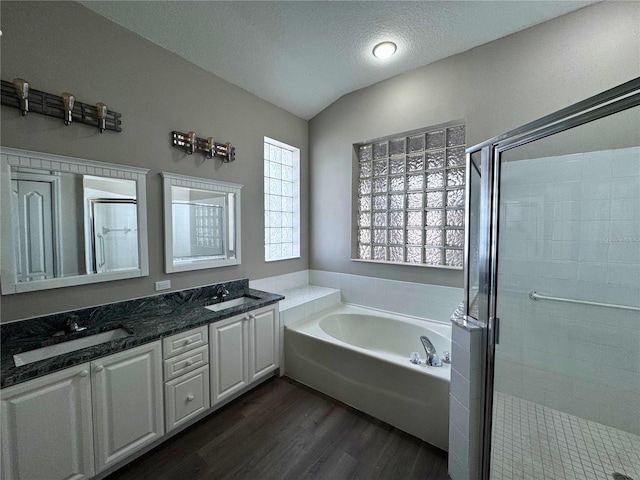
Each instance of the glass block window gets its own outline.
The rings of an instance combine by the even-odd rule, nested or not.
[[[447,127],[428,129],[424,132],[398,136],[390,140],[355,145],[358,162],[358,180],[355,194],[357,209],[356,221],[357,241],[356,259],[363,260],[434,266],[462,267],[464,240],[465,158],[465,124]]]
[[[299,149],[264,136],[264,181],[265,261],[274,261],[300,257],[300,171],[299,166],[300,160]]]

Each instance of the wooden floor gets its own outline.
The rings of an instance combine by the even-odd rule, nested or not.
[[[448,480],[446,453],[386,424],[285,377],[271,379],[197,423],[143,456],[109,476],[107,480],[142,480],[259,479],[290,480],[317,479],[337,480],[346,479],[375,479],[388,480],[401,479]]]

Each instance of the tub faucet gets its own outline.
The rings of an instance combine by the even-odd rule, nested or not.
[[[218,301],[220,302],[224,301],[224,297],[226,297],[230,293],[227,289],[225,284],[220,284],[215,286],[214,291],[214,298],[213,296],[214,301]]]
[[[421,343],[422,343],[426,353],[426,362],[425,360],[426,365],[437,367],[442,366],[442,361],[438,355],[436,350],[434,346],[429,339],[425,336],[421,336],[420,339]]]

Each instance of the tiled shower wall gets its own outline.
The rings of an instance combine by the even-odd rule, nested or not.
[[[640,147],[631,148],[511,162],[503,164],[501,188],[501,216],[498,315],[501,319],[501,336],[496,355],[496,390],[517,397],[636,434],[640,434],[640,312],[529,299],[531,290],[545,295],[637,306],[640,302]]]

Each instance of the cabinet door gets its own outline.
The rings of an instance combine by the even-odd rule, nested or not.
[[[244,387],[248,384],[247,323],[248,316],[243,315],[211,324],[210,344],[211,352],[210,359],[211,377],[211,403],[215,405]]]
[[[250,314],[249,318],[249,381],[251,382],[261,377],[274,371],[279,366],[279,324],[277,312],[273,307],[263,311],[258,311],[254,314]]]
[[[1,393],[2,465],[2,479],[7,480],[79,480],[94,476],[90,377],[87,363],[4,389]]]
[[[161,342],[158,341],[91,362],[92,376],[92,392],[94,411],[96,466],[97,472],[101,471],[162,436],[164,432],[163,423],[163,404]]]

